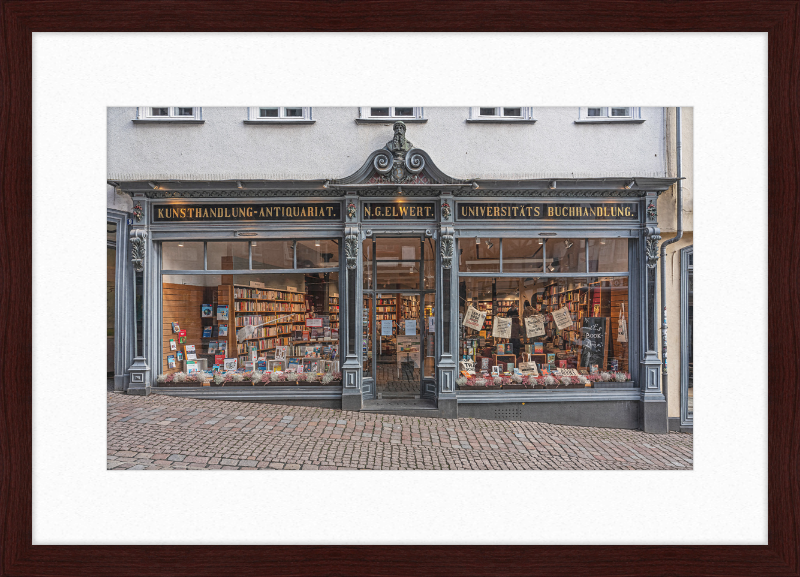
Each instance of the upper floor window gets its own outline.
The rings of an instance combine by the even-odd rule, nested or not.
[[[295,123],[308,124],[313,123],[311,107],[256,106],[248,108],[248,114],[245,123],[251,124],[270,123],[286,124]]]
[[[359,123],[378,123],[389,122],[395,120],[402,120],[405,122],[425,122],[428,120],[423,117],[423,108],[410,106],[368,106],[359,108],[359,117],[355,121]]]
[[[466,122],[513,122],[532,123],[536,121],[533,117],[533,107],[507,106],[500,106],[496,107],[470,107],[469,116]]]
[[[631,107],[606,106],[604,107],[583,107],[579,108],[579,117],[574,123],[613,123],[617,122],[628,123],[642,123],[644,120],[641,115],[641,108]]]
[[[138,107],[135,122],[177,122],[202,123],[202,107],[159,106],[152,107]]]

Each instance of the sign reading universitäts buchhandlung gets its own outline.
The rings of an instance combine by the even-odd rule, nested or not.
[[[456,212],[457,220],[638,220],[638,214],[637,203],[621,202],[587,203],[572,203],[550,202],[542,203],[520,202],[458,202]]]

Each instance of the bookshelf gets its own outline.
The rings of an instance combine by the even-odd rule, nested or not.
[[[339,296],[334,297],[332,296],[328,298],[328,313],[330,317],[330,325],[331,329],[339,329]]]
[[[249,359],[248,351],[255,345],[260,356],[269,351],[274,351],[277,346],[291,346],[293,334],[305,331],[306,306],[304,293],[257,288],[241,285],[220,285],[218,289],[219,300],[221,304],[229,303],[228,355],[235,350],[240,364]],[[256,329],[253,338],[237,343],[236,331],[245,326],[252,325],[259,325],[264,323],[272,323]]]

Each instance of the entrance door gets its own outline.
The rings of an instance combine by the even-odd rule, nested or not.
[[[433,353],[435,332],[428,330],[435,325],[428,320],[433,314],[435,283],[435,263],[434,240],[428,237],[377,237],[365,241],[364,299],[365,325],[365,350],[364,377],[374,377],[376,398],[418,398],[426,396],[425,380],[430,381],[435,374]]]

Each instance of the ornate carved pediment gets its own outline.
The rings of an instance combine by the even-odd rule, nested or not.
[[[415,147],[406,137],[406,126],[404,122],[398,120],[394,125],[394,136],[384,147],[371,153],[362,167],[350,176],[330,182],[335,185],[373,184],[422,185],[453,184],[470,184],[470,181],[455,179],[447,175],[436,167],[426,152]]]

